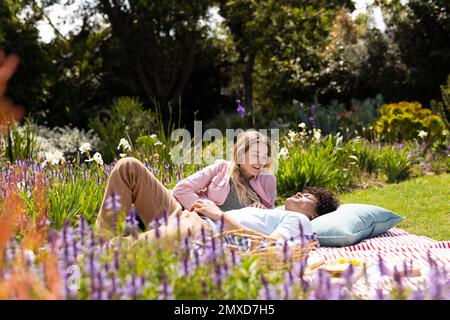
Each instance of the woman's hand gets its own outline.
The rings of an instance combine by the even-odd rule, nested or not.
[[[190,211],[194,211],[207,217],[214,221],[217,221],[221,219],[224,213],[215,203],[209,200],[203,199],[194,202],[189,210]]]
[[[180,224],[181,232],[182,236],[186,236],[190,233],[193,237],[200,235],[203,227],[208,233],[211,229],[208,223],[204,220],[195,212],[191,212],[184,210],[180,216]]]
[[[190,212],[185,210],[177,214],[178,218],[175,214],[170,216],[169,216],[167,224],[159,227],[159,239],[165,241],[171,241],[176,238],[178,234],[183,238],[189,236],[193,237],[195,239],[201,236],[202,232],[202,229],[208,233],[212,232],[211,231],[211,226],[195,212]],[[156,233],[154,228],[150,230],[139,234],[139,239],[152,240],[156,239]],[[179,218],[179,222],[177,221]]]
[[[248,207],[253,207],[263,209],[267,209],[267,207],[263,204],[259,202],[255,202],[253,203]]]

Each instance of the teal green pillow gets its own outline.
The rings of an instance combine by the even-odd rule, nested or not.
[[[337,210],[321,216],[311,221],[313,232],[317,232],[319,242],[321,246],[326,246],[339,247],[352,245],[365,239],[377,236],[387,231],[401,222],[404,218],[387,209],[375,205],[359,204],[341,204]]]

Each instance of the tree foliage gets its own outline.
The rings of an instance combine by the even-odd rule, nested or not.
[[[268,104],[261,101],[283,97],[288,99],[303,89],[309,86],[314,76],[314,68],[317,64],[318,50],[326,37],[334,15],[336,11],[344,6],[352,8],[352,1],[276,1],[247,0],[243,1],[222,1],[220,5],[220,14],[225,18],[225,22],[230,31],[237,56],[236,64],[240,69],[242,94],[244,98],[244,105],[253,112],[254,89],[255,85],[258,87],[256,96],[262,104]]]
[[[383,11],[387,27],[386,33],[393,39],[398,46],[401,60],[406,66],[406,75],[404,87],[408,90],[406,99],[420,101],[428,104],[431,99],[440,97],[440,85],[444,84],[450,71],[450,2],[445,0],[411,0],[402,6],[401,0],[379,0],[375,3],[380,5]]]
[[[74,15],[82,21],[71,33],[63,34],[58,30],[60,26],[49,18],[49,9],[53,4],[70,5],[75,0],[2,0],[0,4],[0,47],[18,53],[22,59],[21,67],[11,83],[8,94],[34,114],[41,113],[50,125],[73,125],[85,128],[89,119],[112,107],[117,98],[127,96],[139,98],[145,109],[153,108],[152,98],[160,102],[164,119],[168,117],[168,106],[177,104],[181,100],[184,125],[191,124],[195,118],[206,120],[235,111],[235,99],[241,99],[249,114],[249,125],[254,126],[269,111],[274,114],[296,100],[302,102],[320,100],[323,104],[335,100],[349,102],[382,94],[387,102],[419,100],[424,106],[440,96],[440,88],[450,72],[450,41],[449,2],[444,0],[411,0],[404,4],[399,0],[377,0],[374,4],[382,8],[387,27],[386,32],[371,28],[368,15],[352,20],[350,14],[354,7],[351,0],[328,1],[322,0],[217,0],[213,1],[191,0],[102,0],[84,1]],[[56,38],[47,44],[39,41],[37,26],[43,20],[55,29]],[[212,7],[216,7],[223,20],[218,30],[211,30]]]

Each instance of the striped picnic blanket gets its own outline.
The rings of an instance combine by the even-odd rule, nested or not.
[[[411,234],[401,229],[393,228],[386,232],[376,237],[364,240],[357,244],[350,246],[337,248],[333,247],[321,247],[309,253],[310,259],[323,259],[327,262],[342,258],[349,259],[355,259],[367,262],[374,268],[372,273],[370,269],[368,276],[372,280],[369,286],[389,288],[389,283],[392,279],[381,277],[377,268],[380,255],[388,270],[392,271],[395,267],[398,271],[404,270],[405,264],[409,267],[422,271],[420,276],[411,277],[407,277],[405,285],[413,289],[417,288],[425,275],[425,271],[429,266],[428,260],[430,256],[435,261],[438,266],[443,267],[450,271],[450,241],[436,241],[427,237]],[[360,286],[361,296],[366,292],[373,291],[372,288],[367,288],[367,284]]]

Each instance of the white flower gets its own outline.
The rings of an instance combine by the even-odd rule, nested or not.
[[[160,145],[162,145],[162,142],[158,140],[158,141],[154,143],[155,146]]]
[[[278,158],[283,157],[285,159],[287,159],[288,155],[289,154],[288,149],[283,147],[284,148],[281,148],[278,154]]]
[[[117,148],[118,150],[122,147],[124,151],[129,151],[131,150],[131,146],[128,141],[124,138],[121,138],[121,139]]]
[[[421,138],[423,138],[427,136],[429,134],[425,131],[421,130],[420,132],[419,130],[418,136]]]
[[[294,131],[290,130],[288,133],[288,137],[289,136],[291,140],[295,140],[294,139],[297,135],[298,134]]]
[[[55,165],[61,162],[62,163],[66,162],[65,161],[64,157],[62,152],[58,150],[54,150],[56,151],[45,152],[45,160],[42,164],[42,167],[45,167],[47,163],[50,163],[51,165]]]
[[[56,150],[53,154],[53,163],[51,164],[58,164],[60,162],[65,162],[65,160],[62,152],[58,150]]]
[[[302,122],[302,123],[299,124],[298,127],[304,129],[306,126],[306,124]]]
[[[155,134],[151,134],[149,137],[153,139],[153,138],[157,138],[157,135]]]
[[[82,153],[87,153],[88,151],[92,151],[92,148],[90,143],[82,143],[80,147],[79,146],[79,151]]]
[[[99,165],[103,165],[104,164],[101,154],[98,152],[96,152],[93,157],[87,160],[84,161],[87,162],[96,161]]]
[[[444,129],[442,132],[442,135],[447,136],[448,135],[448,131]]]
[[[320,141],[321,135],[320,131],[316,130],[313,135],[314,135],[314,139],[318,142]]]

